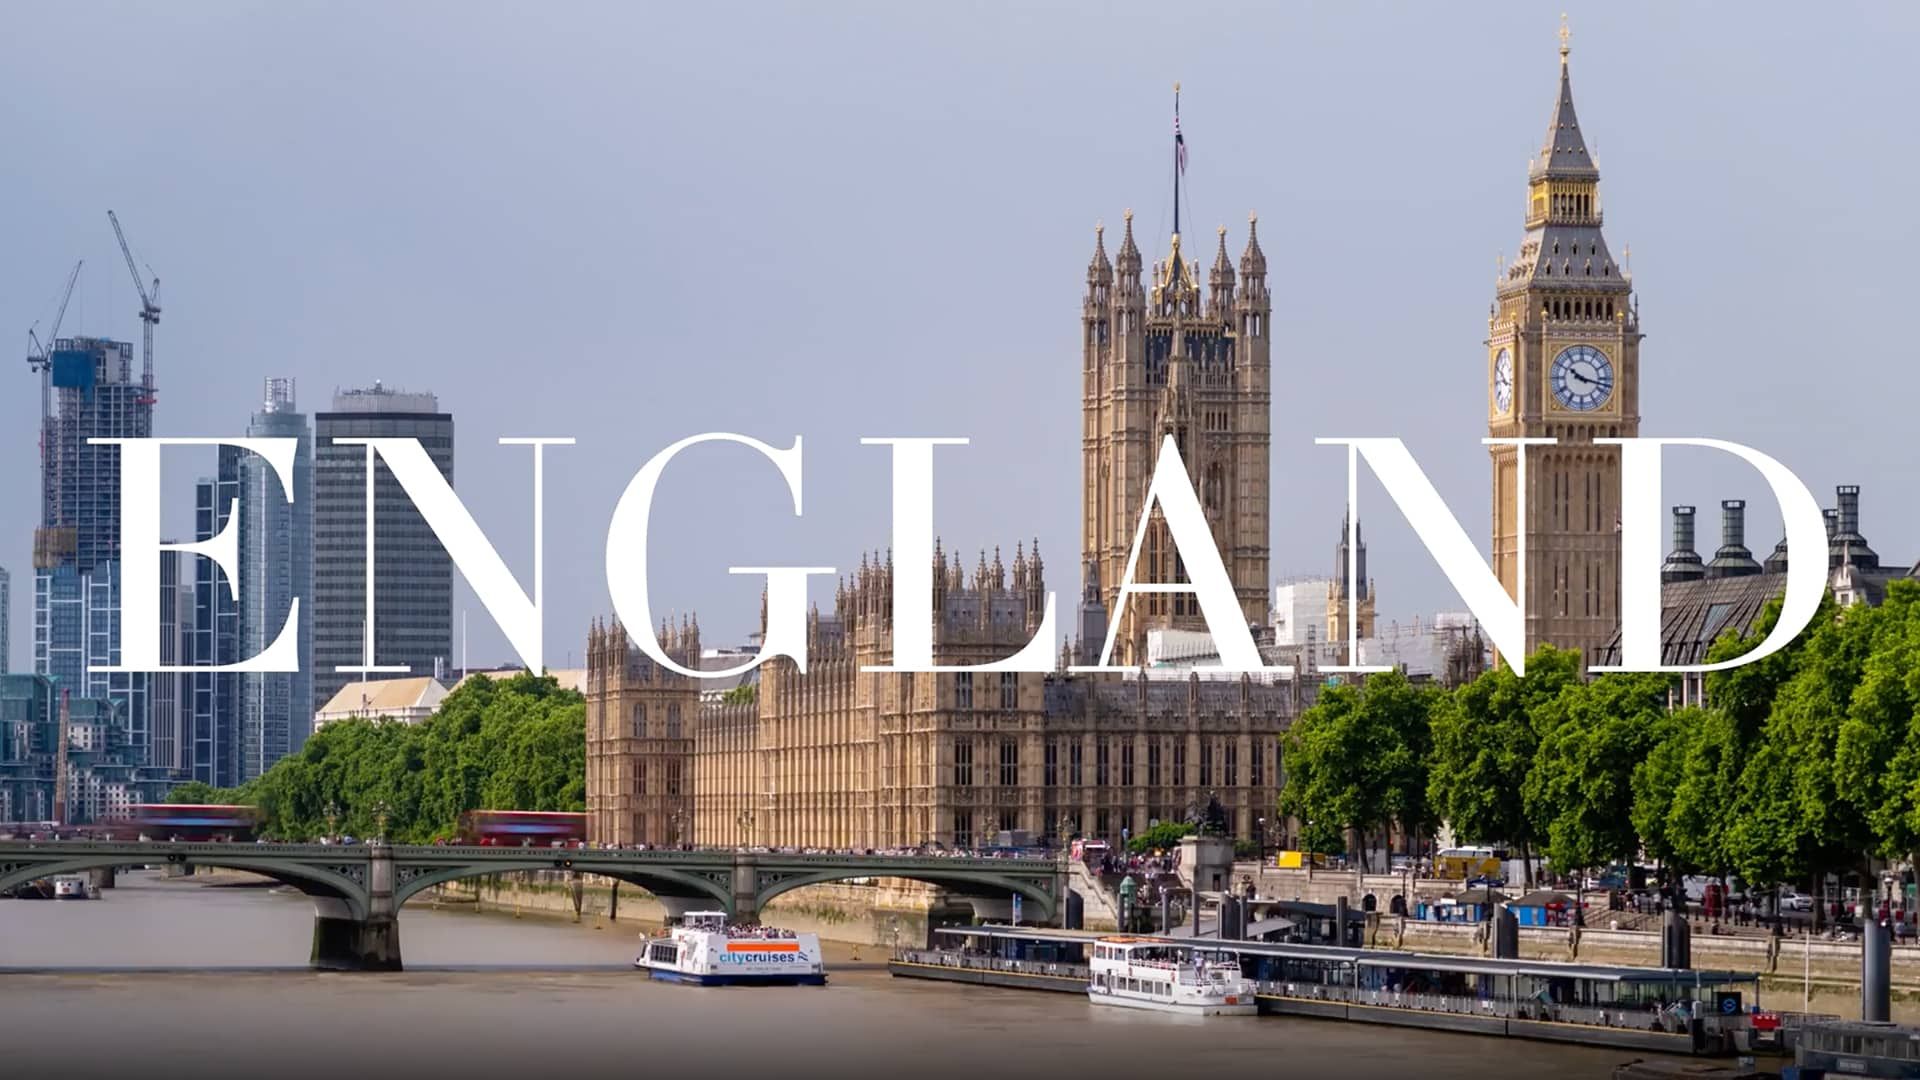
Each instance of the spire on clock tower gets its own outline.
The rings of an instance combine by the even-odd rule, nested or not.
[[[1598,179],[1598,171],[1587,149],[1579,127],[1570,86],[1569,55],[1569,32],[1563,16],[1560,38],[1560,73],[1559,90],[1551,124],[1537,162],[1532,169],[1537,173],[1550,173],[1558,176]]]

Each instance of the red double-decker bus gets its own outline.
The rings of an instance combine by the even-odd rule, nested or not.
[[[217,841],[251,841],[264,817],[259,808],[249,805],[164,803],[160,804],[136,804],[131,807],[126,823],[113,831],[131,830],[150,840]]]
[[[472,810],[461,814],[459,820],[458,842],[484,846],[548,846],[581,842],[586,839],[587,815],[583,813],[503,810]]]

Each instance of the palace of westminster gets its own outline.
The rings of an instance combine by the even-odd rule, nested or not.
[[[658,667],[615,622],[590,629],[587,681],[587,803],[594,842],[863,848],[990,844],[1001,830],[1119,840],[1163,820],[1188,820],[1217,799],[1235,837],[1285,843],[1289,825],[1273,820],[1280,779],[1279,738],[1313,695],[1315,654],[1273,639],[1269,571],[1272,302],[1255,220],[1235,267],[1223,227],[1206,281],[1182,252],[1177,193],[1174,235],[1148,280],[1129,211],[1115,257],[1098,229],[1083,298],[1083,577],[1075,640],[1062,651],[1090,666],[1116,620],[1112,664],[1136,669],[1130,674],[914,673],[866,672],[891,658],[892,555],[867,555],[837,589],[831,612],[811,612],[806,673],[784,658],[765,663],[747,701]],[[1618,451],[1593,440],[1639,433],[1640,328],[1630,279],[1603,239],[1598,173],[1574,115],[1563,28],[1559,85],[1547,136],[1529,172],[1523,242],[1496,289],[1486,344],[1489,437],[1556,437],[1528,451],[1523,521],[1513,446],[1491,447],[1493,570],[1512,595],[1520,578],[1517,552],[1525,529],[1527,641],[1577,649],[1593,664],[1617,647]],[[1247,618],[1270,662],[1295,666],[1292,679],[1208,678],[1190,666],[1168,669],[1154,640],[1200,637],[1204,626],[1191,593],[1146,593],[1115,605],[1161,443],[1173,437]],[[932,566],[935,663],[976,665],[1013,655],[1037,632],[1046,600],[1045,569],[1037,543],[978,558],[970,571],[936,545]],[[1667,619],[1670,662],[1691,662],[1734,615],[1749,619],[1782,584],[1784,554],[1761,566],[1744,549],[1737,503],[1726,504],[1725,544],[1709,564],[1692,552],[1692,508],[1677,508]],[[1374,597],[1361,560],[1352,574],[1344,539],[1326,602],[1326,641],[1345,642],[1350,610],[1364,637],[1372,634]],[[1830,518],[1836,578],[1867,586],[1888,575],[1858,533],[1858,489],[1842,489],[1840,515]],[[1137,581],[1181,582],[1184,573],[1156,510],[1142,545]],[[703,654],[697,620],[659,628],[661,646],[684,667],[699,668]],[[1455,677],[1470,674],[1483,657],[1477,636]]]

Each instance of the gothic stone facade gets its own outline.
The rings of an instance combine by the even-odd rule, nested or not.
[[[589,636],[586,699],[588,833],[592,843],[668,845],[693,842],[693,760],[699,681],[667,670],[639,649],[617,621],[610,624],[594,623]],[[698,669],[701,655],[697,622],[687,621],[676,627],[663,623],[658,635],[667,655],[683,667]]]
[[[1144,659],[1146,630],[1153,628],[1205,629],[1195,598],[1186,592],[1134,595],[1123,612],[1116,604],[1154,470],[1167,437],[1174,440],[1248,622],[1262,625],[1268,620],[1271,391],[1270,364],[1271,303],[1256,225],[1251,222],[1238,283],[1226,250],[1224,226],[1203,300],[1197,263],[1184,261],[1177,231],[1167,260],[1155,264],[1151,293],[1141,286],[1142,263],[1129,212],[1117,262],[1110,263],[1098,230],[1083,305],[1083,553],[1090,582],[1098,582],[1104,608],[1118,624],[1112,663],[1128,667]],[[1135,583],[1185,581],[1178,553],[1156,511],[1142,547]]]
[[[955,672],[908,674],[861,672],[860,667],[884,664],[891,656],[892,571],[886,560],[870,558],[838,592],[833,614],[811,618],[807,672],[784,659],[766,665],[756,704],[710,705],[701,711],[693,749],[695,837],[701,844],[860,848],[941,844],[966,848],[990,844],[999,830],[1023,829],[1058,841],[1077,834],[1118,840],[1159,820],[1182,819],[1219,797],[1237,834],[1251,839],[1278,795],[1278,737],[1300,705],[1293,684],[1069,678],[1039,673]],[[997,553],[990,565],[983,555],[971,577],[937,551],[934,577],[935,659],[942,665],[986,663],[1018,652],[1036,630],[1046,597],[1041,559],[1017,552],[1010,581]]]

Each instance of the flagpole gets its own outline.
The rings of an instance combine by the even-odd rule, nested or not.
[[[1174,223],[1173,232],[1176,237],[1180,234],[1180,181],[1183,165],[1180,152],[1182,137],[1179,121],[1179,107],[1180,85],[1177,81],[1174,85],[1175,97],[1174,136],[1174,161],[1175,167],[1174,190]]]

